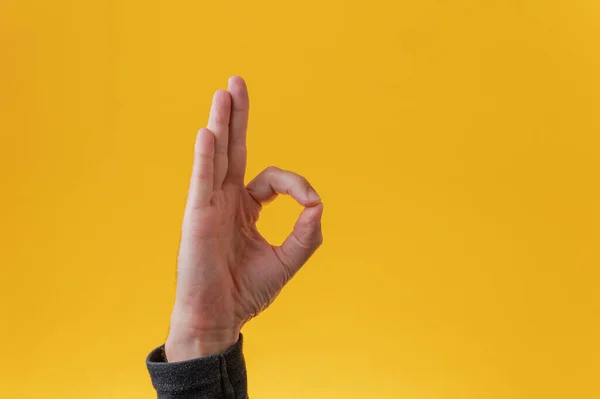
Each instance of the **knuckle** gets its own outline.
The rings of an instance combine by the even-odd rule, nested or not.
[[[212,173],[210,173],[206,170],[202,169],[195,171],[194,176],[197,179],[202,180],[206,180],[212,177]]]
[[[297,180],[299,184],[305,187],[310,187],[310,183],[309,182],[305,177],[300,175],[295,175],[297,176]]]
[[[315,241],[316,246],[319,247],[323,244],[323,235],[320,233],[319,233],[316,238]]]
[[[281,169],[275,166],[268,166],[264,171],[264,173],[269,174],[273,174],[277,173],[281,171]]]
[[[298,247],[305,251],[309,251],[312,249],[311,240],[305,240],[305,237],[300,236],[297,234],[295,234],[295,239]]]
[[[220,158],[218,159],[227,158],[228,154],[227,155],[228,148],[226,143],[220,143],[215,147],[215,151],[214,158]]]
[[[202,148],[195,151],[195,157],[199,160],[204,161],[208,161],[213,159],[214,155],[214,153],[204,148]]]
[[[229,123],[229,115],[228,115],[224,112],[220,112],[215,115],[215,123],[218,125],[225,125]]]

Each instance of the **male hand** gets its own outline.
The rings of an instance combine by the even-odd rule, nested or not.
[[[214,96],[207,128],[200,129],[196,138],[193,169],[183,223],[178,260],[178,276],[175,302],[171,317],[171,327],[165,346],[168,361],[180,361],[223,352],[236,343],[243,324],[266,308],[275,298],[284,286],[322,243],[321,222],[323,207],[319,197],[304,177],[273,167],[266,168],[245,187],[244,180],[246,165],[246,136],[249,106],[249,99],[245,82],[240,77],[231,77],[228,90],[218,90]],[[272,246],[258,232],[256,225],[262,206],[275,198],[279,193],[288,194],[304,207],[291,233],[281,246]]]

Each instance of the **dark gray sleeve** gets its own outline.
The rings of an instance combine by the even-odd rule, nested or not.
[[[162,352],[164,345],[153,350],[146,359],[146,363],[153,385],[157,392],[159,399],[247,399],[247,378],[242,349],[243,339],[241,333],[238,342],[223,354],[217,354],[179,362],[166,362],[163,357]]]

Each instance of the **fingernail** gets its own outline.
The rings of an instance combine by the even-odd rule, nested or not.
[[[231,88],[233,83],[235,80],[236,79],[236,75],[229,77],[228,82],[228,88]]]
[[[308,191],[308,200],[312,202],[320,202],[321,200],[319,196],[313,188],[309,188]]]

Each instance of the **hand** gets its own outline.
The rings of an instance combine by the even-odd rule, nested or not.
[[[246,135],[249,107],[248,92],[244,81],[236,76],[229,80],[228,91],[220,90],[214,96],[207,128],[200,129],[196,138],[194,163],[182,228],[178,260],[178,276],[175,302],[171,317],[171,325],[165,348],[168,361],[178,361],[223,352],[236,343],[243,324],[258,314],[270,304],[284,286],[322,243],[321,222],[323,207],[319,197],[304,177],[270,166],[244,187],[246,160]],[[304,207],[291,233],[281,246],[272,246],[258,232],[256,225],[262,205],[272,201],[279,193],[288,194]]]

